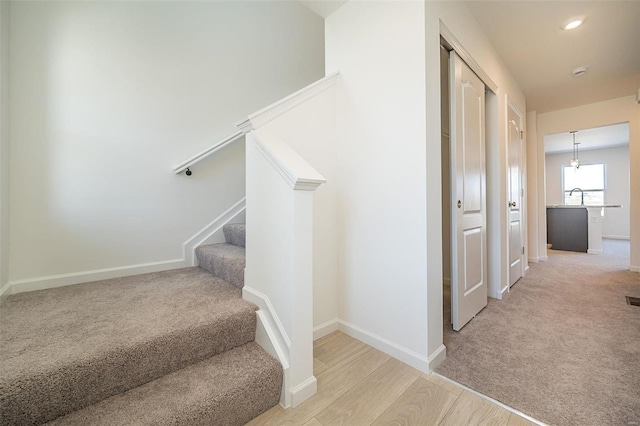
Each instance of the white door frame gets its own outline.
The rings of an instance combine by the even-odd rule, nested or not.
[[[487,239],[488,249],[487,253],[488,287],[489,297],[500,298],[500,292],[503,283],[508,282],[508,263],[504,261],[504,254],[507,250],[507,236],[504,232],[502,220],[504,209],[501,200],[506,198],[506,185],[501,185],[503,177],[497,166],[503,167],[503,159],[500,155],[504,142],[500,135],[502,115],[499,110],[500,99],[497,94],[499,87],[473,58],[441,20],[440,23],[440,31],[441,43],[449,50],[454,50],[483,82],[487,88],[485,110],[485,117],[487,176]]]

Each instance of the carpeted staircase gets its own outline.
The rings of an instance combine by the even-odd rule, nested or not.
[[[255,343],[256,306],[242,299],[245,225],[233,224],[224,227],[226,243],[199,247],[196,252],[201,268],[189,268],[88,283],[9,296],[0,309],[0,425],[34,425],[49,422],[56,425],[241,425],[277,404],[282,386],[282,366]]]

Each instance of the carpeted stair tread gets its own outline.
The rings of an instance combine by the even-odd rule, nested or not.
[[[0,322],[3,326],[0,341],[0,405],[3,425],[18,424],[37,424],[84,407],[230,349],[254,341],[256,324],[255,305],[241,299],[241,290],[197,267],[135,276],[8,296],[0,311]]]
[[[200,267],[208,271],[214,275],[239,288],[243,288],[244,282],[245,256],[245,248],[227,243],[215,244],[200,246],[196,248],[196,254]]]
[[[246,224],[242,223],[240,224],[228,224],[223,227],[223,232],[227,243],[235,245],[241,247],[246,247],[245,241],[246,239]]]
[[[89,407],[53,421],[50,425],[62,426],[83,425],[128,425],[242,425],[275,405],[279,402],[283,371],[281,365],[258,345],[252,342],[188,367],[126,392],[107,399]]]

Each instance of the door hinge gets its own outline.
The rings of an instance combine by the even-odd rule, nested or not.
[[[521,197],[524,197],[524,190],[525,189],[521,188]]]
[[[522,247],[522,252],[523,256],[525,253],[525,249],[526,248]]]
[[[524,139],[524,132],[522,131],[520,131],[520,136],[521,140]]]

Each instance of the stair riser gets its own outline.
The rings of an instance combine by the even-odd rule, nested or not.
[[[244,271],[245,267],[244,262],[234,262],[212,255],[204,255],[196,251],[200,267],[208,271],[214,275],[239,288],[244,287]]]
[[[147,425],[178,425],[182,426],[203,425],[242,425],[274,406],[278,404],[283,374],[282,366],[254,343],[249,344],[188,367],[123,394],[118,395],[54,421],[49,426],[120,425],[124,424]]]
[[[223,232],[227,243],[235,245],[241,247],[246,247],[246,233],[244,224],[232,224],[223,226]]]
[[[244,310],[226,318],[222,318],[214,324],[205,324],[196,328],[171,335],[164,335],[141,346],[134,346],[109,353],[99,359],[86,360],[81,363],[64,367],[45,375],[30,377],[21,377],[10,383],[3,383],[3,397],[0,403],[3,425],[17,425],[40,424],[154,380],[167,374],[254,340],[256,323],[255,311]]]

